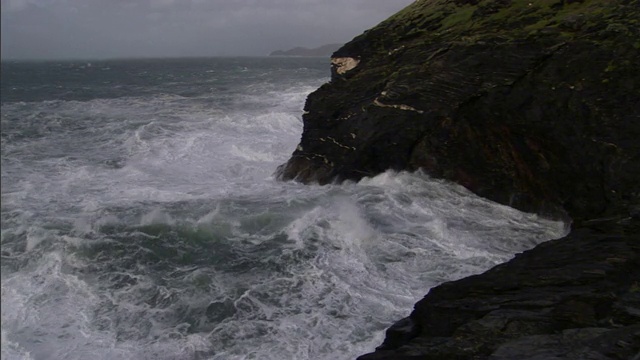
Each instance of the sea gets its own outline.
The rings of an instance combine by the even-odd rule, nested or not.
[[[567,232],[566,224],[518,211],[476,196],[459,185],[431,178],[426,173],[387,172],[356,182],[322,185],[277,180],[276,168],[287,161],[301,137],[303,108],[307,94],[330,80],[329,58],[225,58],[145,59],[91,61],[1,62],[1,359],[275,359],[352,359],[381,345],[385,329],[411,312],[414,304],[436,285],[484,271],[543,241],[560,237]]]

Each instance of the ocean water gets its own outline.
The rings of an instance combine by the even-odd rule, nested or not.
[[[301,115],[306,95],[329,79],[328,59],[302,58],[215,58],[81,62],[1,63],[1,201],[2,359],[351,359],[380,345],[388,325],[409,314],[413,306],[434,285],[484,271],[543,241],[564,235],[566,226],[481,199],[457,185],[429,178],[426,174],[389,172],[357,182],[322,186],[279,181],[273,177],[276,167],[286,161],[298,142],[302,131]]]

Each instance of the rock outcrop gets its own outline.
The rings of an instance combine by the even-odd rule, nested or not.
[[[374,175],[387,169],[406,170],[423,169],[432,176],[452,180],[487,198],[529,211],[553,211],[561,207],[577,219],[621,212],[640,198],[637,183],[640,165],[640,89],[639,85],[640,49],[639,1],[572,1],[554,0],[533,2],[511,0],[432,1],[417,2],[347,44],[335,53],[332,81],[309,96],[305,107],[304,130],[300,145],[282,171],[282,178],[325,183]]]
[[[544,244],[484,274],[436,287],[417,305],[411,316],[390,329],[383,347],[362,359],[387,359],[628,358],[640,351],[640,292],[639,287],[640,190],[640,0],[420,0],[345,45],[333,54],[332,79],[307,98],[301,142],[289,161],[279,169],[281,178],[323,183],[374,175],[386,170],[423,170],[432,176],[458,182],[481,196],[527,211],[571,219],[574,229],[566,238]]]
[[[518,255],[510,262],[497,266],[483,274],[444,284],[433,289],[416,306],[409,318],[388,330],[385,342],[375,353],[362,356],[360,360],[401,359],[487,359],[500,360],[523,359],[633,359],[640,350],[640,222],[627,219],[616,224],[595,222],[575,230],[565,238],[544,243],[531,250]]]

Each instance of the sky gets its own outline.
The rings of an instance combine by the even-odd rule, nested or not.
[[[412,0],[1,0],[1,55],[3,59],[90,59],[136,57],[233,56],[267,55],[274,50],[286,50],[296,46],[315,47],[331,43],[345,43],[414,1]]]

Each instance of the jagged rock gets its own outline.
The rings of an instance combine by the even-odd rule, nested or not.
[[[592,228],[587,226],[575,230],[565,238],[544,243],[533,249],[517,255],[512,261],[495,267],[483,274],[444,284],[433,289],[416,306],[410,317],[417,328],[417,335],[407,341],[396,341],[381,347],[375,353],[360,357],[359,360],[390,359],[605,359],[628,359],[640,351],[640,222],[628,220],[612,222]]]
[[[640,0],[598,1],[576,0],[525,1],[521,0],[420,0],[345,45],[333,54],[332,79],[307,98],[302,139],[290,160],[279,169],[280,178],[322,183],[372,176],[386,170],[423,170],[432,176],[458,182],[481,196],[524,210],[572,220],[572,232],[563,239],[547,242],[485,273],[433,288],[416,306],[410,317],[389,328],[384,345],[360,359],[640,359],[640,250],[640,10]]]
[[[640,200],[637,177],[640,172],[640,89],[638,85],[640,62],[640,1],[566,3],[562,1],[529,2],[512,0],[456,1],[434,1],[417,2],[345,45],[333,55],[335,64],[351,60],[349,69],[335,65],[332,80],[310,95],[305,106],[304,129],[300,145],[291,158],[281,169],[281,178],[323,183],[374,175],[388,169],[405,170],[423,169],[432,176],[452,180],[487,198],[525,210],[558,215],[561,209],[570,213],[574,220],[617,213]]]

